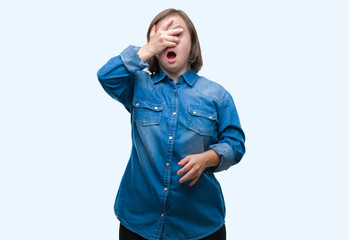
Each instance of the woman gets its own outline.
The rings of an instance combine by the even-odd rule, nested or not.
[[[129,46],[118,56],[112,58],[96,73],[102,86],[108,94],[123,105],[131,115],[132,135],[132,148],[130,157],[118,191],[114,207],[115,213],[120,222],[120,239],[192,239],[226,239],[225,228],[225,204],[220,185],[213,173],[222,171],[239,162],[245,153],[245,138],[233,99],[227,90],[220,85],[197,74],[202,66],[202,60],[199,42],[194,25],[183,11],[172,9],[167,9],[156,16],[149,27],[147,35],[148,43],[142,47]],[[148,66],[149,72],[141,71]]]

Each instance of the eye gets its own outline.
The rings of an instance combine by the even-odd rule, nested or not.
[[[179,37],[181,36],[181,34],[177,34],[174,36]]]

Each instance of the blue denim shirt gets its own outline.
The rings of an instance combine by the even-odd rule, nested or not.
[[[161,70],[155,75],[142,70],[148,66],[148,62],[142,62],[137,53],[139,47],[130,45],[121,54],[110,59],[97,73],[98,78],[105,91],[113,98],[122,104],[130,114],[132,128],[132,150],[116,196],[114,210],[118,219],[125,227],[147,239],[195,240],[203,238],[213,233],[221,228],[225,221],[226,209],[221,187],[214,173],[225,170],[239,162],[245,152],[244,142],[245,138],[232,97],[227,90],[220,85],[201,76],[190,70],[178,77],[177,83]],[[206,168],[198,180],[193,186],[189,186],[190,180],[180,184],[179,180],[184,174],[178,177],[177,172],[181,167],[177,163],[187,155],[202,153],[210,149],[214,150],[220,158],[219,166]]]

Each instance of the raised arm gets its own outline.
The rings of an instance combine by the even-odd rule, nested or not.
[[[132,91],[133,87],[134,75],[137,71],[141,70],[148,66],[147,63],[142,61],[138,55],[137,52],[140,48],[130,45],[118,56],[111,58],[103,67],[98,70],[97,75],[98,79],[100,83],[104,89],[110,96],[124,105],[126,109],[130,112],[130,106],[132,98]]]
[[[110,96],[124,105],[126,109],[130,112],[132,97],[132,91],[136,72],[144,69],[144,68],[149,66],[147,60],[169,47],[176,47],[179,38],[174,36],[180,33],[184,30],[180,28],[167,30],[173,21],[174,20],[169,19],[157,29],[155,24],[151,29],[149,42],[141,48],[137,47],[131,45],[127,48],[118,56],[111,58],[102,68],[98,70],[97,75],[99,81],[104,89]]]

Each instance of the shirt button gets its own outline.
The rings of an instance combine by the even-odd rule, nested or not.
[[[164,217],[164,214],[162,212],[161,217]]]
[[[193,114],[196,114],[198,112],[194,111]]]
[[[174,92],[176,92],[176,89],[174,89]]]
[[[169,189],[166,187],[165,186],[164,191],[167,191]]]
[[[171,165],[168,163],[166,163],[167,168],[169,166]]]
[[[182,80],[182,77],[180,77],[179,80]]]
[[[154,107],[155,110],[159,109],[157,108],[159,107]]]
[[[176,115],[176,112],[173,112],[173,115]]]
[[[139,106],[139,103],[136,103],[136,106]]]
[[[212,119],[212,116],[209,116],[210,119]]]
[[[174,138],[171,136],[168,138],[171,140]]]

